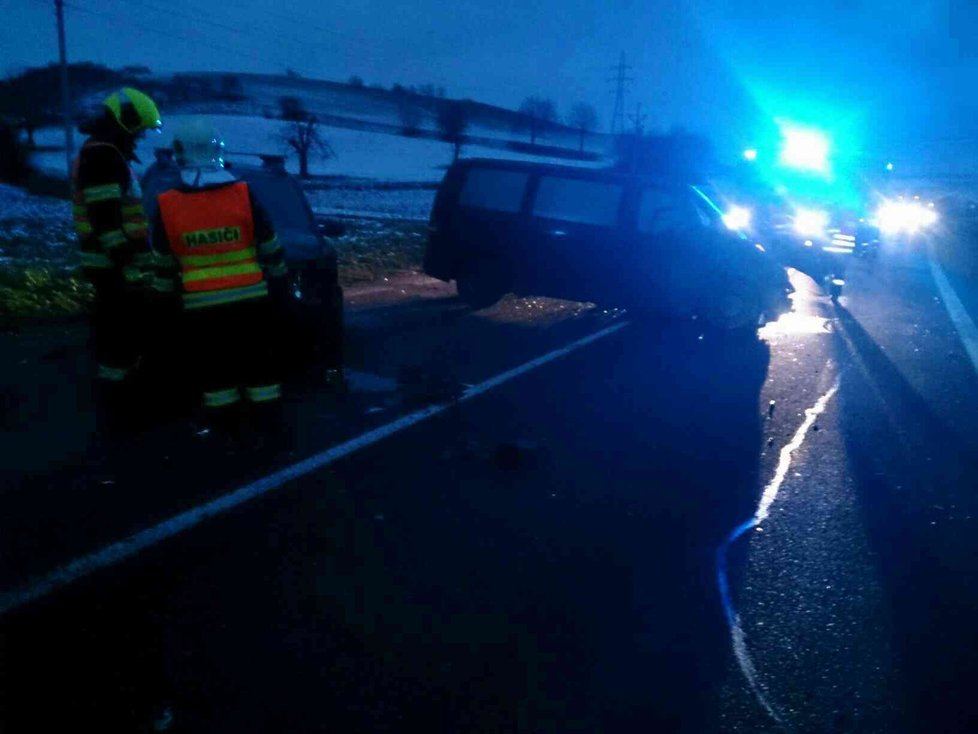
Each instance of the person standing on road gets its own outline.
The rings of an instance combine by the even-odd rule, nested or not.
[[[132,377],[145,345],[146,305],[153,264],[148,242],[148,223],[143,208],[139,184],[131,169],[131,162],[138,162],[135,151],[138,142],[147,130],[159,130],[161,123],[158,107],[149,96],[133,88],[123,88],[104,99],[101,115],[78,129],[87,136],[74,163],[71,175],[74,221],[80,247],[82,273],[94,286],[95,295],[91,318],[91,342],[97,365],[97,401],[102,415],[110,420],[110,425],[125,429],[139,410],[139,403],[132,394]]]
[[[207,120],[197,119],[185,125],[174,135],[174,152],[181,179],[179,186],[158,195],[158,212],[153,220],[152,239],[160,267],[158,279],[170,278],[182,302],[181,330],[188,348],[187,373],[179,378],[199,383],[208,420],[216,427],[236,431],[242,399],[260,412],[269,412],[282,395],[274,343],[277,330],[275,301],[282,297],[286,272],[282,249],[269,218],[246,184],[224,169],[223,140]]]

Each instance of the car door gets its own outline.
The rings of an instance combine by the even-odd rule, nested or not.
[[[627,283],[634,300],[646,305],[672,311],[683,311],[696,285],[696,271],[701,265],[703,243],[696,236],[698,231],[702,233],[704,225],[686,190],[668,185],[647,184],[639,187],[636,214],[634,246],[629,249],[632,276]]]
[[[530,226],[534,235],[529,267],[535,292],[580,300],[600,299],[605,293],[615,293],[615,284],[608,282],[608,261],[615,258],[621,237],[620,215],[624,198],[624,186],[619,182],[555,173],[545,173],[540,176],[534,193],[530,214]]]

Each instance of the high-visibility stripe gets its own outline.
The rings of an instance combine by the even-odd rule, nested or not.
[[[143,267],[152,266],[156,265],[156,255],[152,252],[140,252],[133,255],[132,261],[135,265]]]
[[[82,190],[82,194],[86,203],[90,204],[103,201],[121,199],[122,197],[122,187],[118,184],[107,184],[105,185],[90,187]]]
[[[76,218],[81,217],[88,217],[88,207],[84,205],[73,205],[73,214]]]
[[[91,224],[87,222],[76,222],[75,227],[76,233],[84,237],[92,234],[93,228]]]
[[[98,378],[108,381],[117,382],[125,380],[128,375],[129,371],[127,368],[117,368],[102,364],[98,364],[97,373]]]
[[[171,280],[157,277],[152,280],[151,286],[154,291],[165,293],[175,292],[176,288],[176,284]]]
[[[286,275],[288,271],[287,265],[283,262],[267,268],[267,275],[270,277],[280,277]]]
[[[146,237],[148,233],[148,224],[144,221],[140,223],[123,223],[123,231],[130,237],[138,239],[141,238]]]
[[[254,285],[224,290],[183,294],[183,306],[187,310],[226,304],[256,298],[266,297],[268,293],[267,284],[263,282]]]
[[[153,274],[137,267],[126,267],[122,269],[125,281],[130,284],[142,283],[149,284],[153,282]]]
[[[105,232],[99,236],[99,240],[105,247],[111,249],[126,244],[127,238],[124,232],[118,229]]]
[[[248,248],[238,251],[206,255],[196,255],[184,256],[181,260],[184,265],[188,267],[201,267],[219,264],[230,264],[255,259],[257,255],[256,248]]]
[[[126,205],[122,207],[122,213],[123,217],[128,218],[145,217],[145,211],[141,203],[135,203],[137,204]]]
[[[102,253],[82,252],[80,254],[82,267],[93,268],[113,268],[113,263],[110,257]]]
[[[281,397],[281,384],[266,385],[268,386],[250,387],[246,388],[246,395],[248,400],[255,403],[275,400]]]
[[[241,396],[238,388],[232,388],[232,389],[204,392],[203,399],[205,407],[213,408],[222,407],[236,403],[240,400]]]
[[[276,236],[274,238],[266,242],[259,244],[259,252],[263,255],[272,255],[279,251],[282,247],[280,242]]]
[[[182,272],[182,278],[185,283],[244,275],[260,274],[261,270],[260,266],[254,262],[226,266],[206,267]]]

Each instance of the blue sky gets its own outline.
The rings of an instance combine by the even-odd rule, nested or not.
[[[529,93],[553,97],[562,112],[579,100],[593,103],[607,127],[613,101],[607,79],[621,51],[634,67],[629,107],[640,101],[652,127],[680,124],[714,133],[750,134],[752,116],[803,112],[813,117],[851,116],[869,137],[907,135],[924,128],[936,135],[967,134],[972,126],[971,104],[976,76],[971,47],[957,45],[951,26],[974,30],[967,0],[906,2],[842,0],[777,5],[766,0],[660,0],[601,2],[594,0],[399,0],[333,0],[328,4],[310,1],[226,0],[66,0],[69,53],[74,60],[96,60],[110,65],[145,64],[156,70],[225,70],[279,72],[290,66],[304,75],[342,80],[356,73],[369,82],[444,85],[451,96],[467,96],[514,108]],[[56,59],[53,0],[0,0],[0,71]]]

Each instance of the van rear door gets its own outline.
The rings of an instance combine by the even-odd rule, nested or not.
[[[458,194],[454,204],[447,206],[436,225],[438,229],[432,236],[432,243],[439,250],[450,251],[452,262],[450,277],[456,277],[461,268],[492,261],[508,270],[515,259],[519,257],[525,243],[525,227],[521,225],[523,217],[522,211],[530,178],[530,172],[499,167],[474,165],[468,168],[458,186]]]

